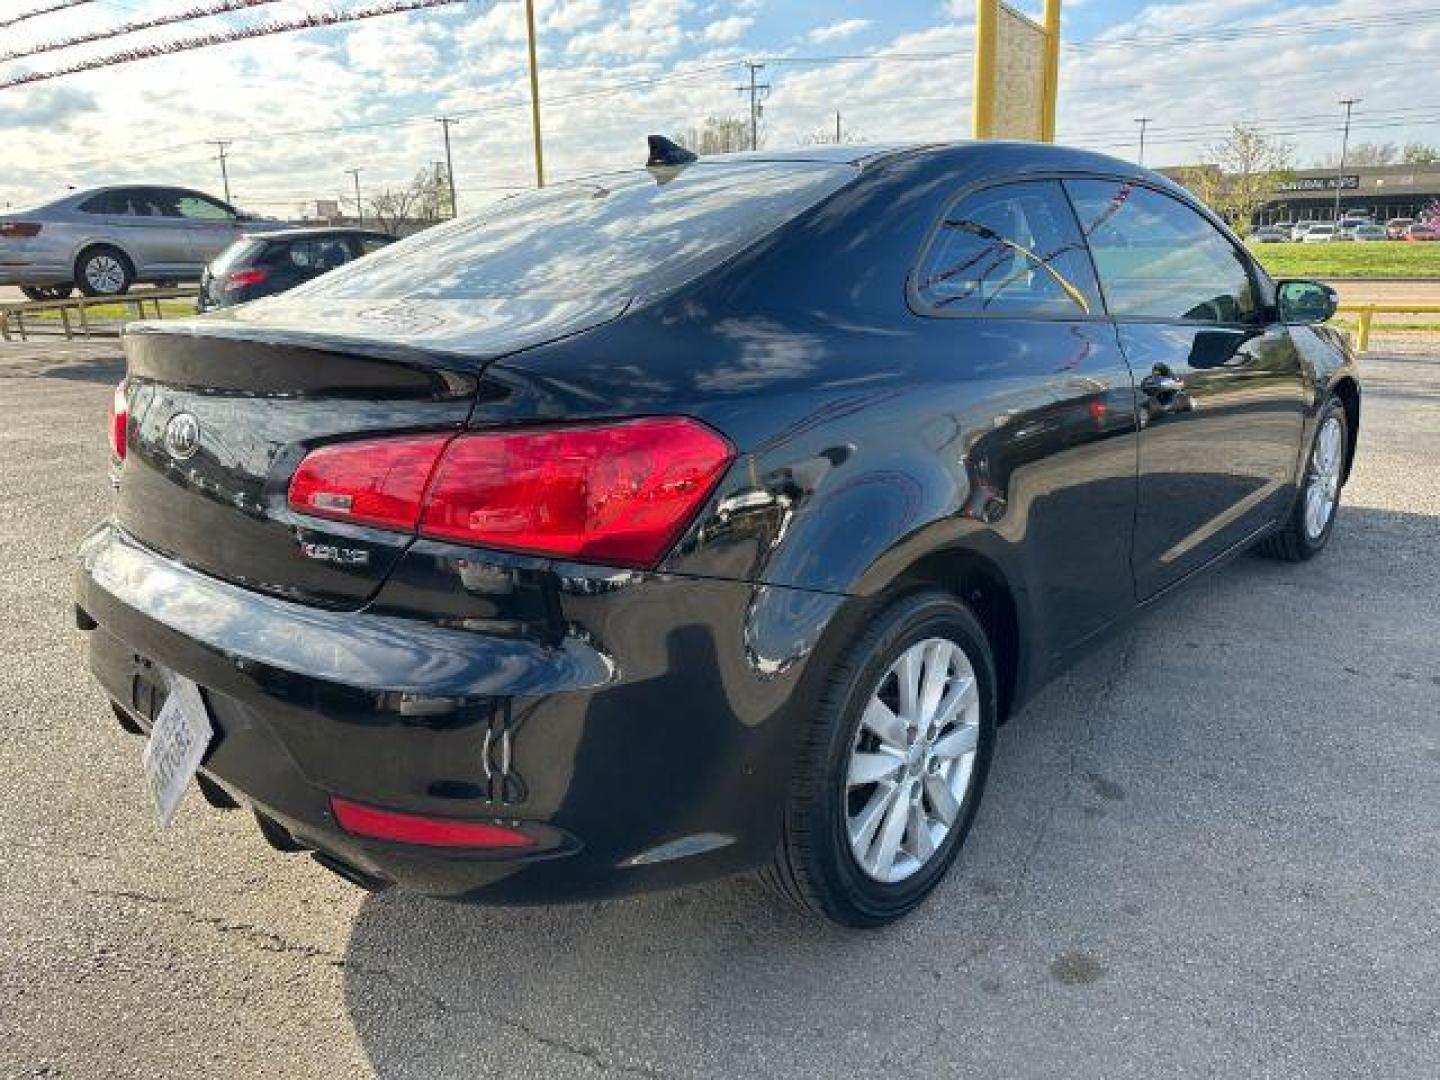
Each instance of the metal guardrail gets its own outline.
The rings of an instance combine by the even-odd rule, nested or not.
[[[1361,352],[1367,351],[1373,318],[1377,314],[1440,314],[1440,304],[1396,302],[1392,303],[1357,303],[1353,304],[1341,303],[1337,308],[1337,313],[1358,315],[1359,323],[1356,339],[1356,349]]]
[[[166,316],[161,302],[172,300],[194,300],[200,294],[197,288],[177,288],[173,289],[156,289],[110,297],[98,296],[80,296],[63,299],[0,304],[0,340],[29,340],[33,337],[63,337],[68,341],[76,337],[118,337],[127,319],[92,321],[91,308],[123,306],[134,312],[134,319],[147,319],[146,305],[153,305],[154,318],[162,319]],[[49,312],[58,312],[58,320],[44,316]],[[52,330],[57,320],[60,325]]]

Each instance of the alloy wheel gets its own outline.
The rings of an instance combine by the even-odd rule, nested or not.
[[[1314,542],[1323,534],[1333,515],[1338,499],[1343,456],[1343,430],[1337,416],[1332,415],[1326,418],[1317,437],[1312,455],[1309,479],[1305,494],[1305,527],[1307,538]]]
[[[106,254],[97,254],[85,262],[84,273],[87,284],[97,293],[103,295],[118,295],[125,285],[126,272],[119,260],[113,256]]]
[[[845,783],[846,828],[852,854],[862,870],[874,880],[894,884],[912,876],[928,864],[959,822],[961,808],[971,783],[980,735],[980,699],[974,670],[962,647],[947,639],[932,636],[907,648],[883,675],[866,704],[850,752]]]

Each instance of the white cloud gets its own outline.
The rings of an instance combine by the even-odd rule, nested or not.
[[[248,208],[290,214],[302,202],[351,194],[345,168],[361,167],[365,193],[402,183],[444,153],[434,115],[461,115],[452,135],[462,208],[472,208],[531,178],[524,7],[518,0],[494,0],[319,32],[287,35],[131,64],[0,93],[0,206],[53,196],[67,183],[162,179],[219,191],[219,170],[206,139],[229,138],[233,193]],[[1440,94],[1434,57],[1440,45],[1440,23],[1355,28],[1324,37],[1285,36],[1065,51],[1061,81],[1060,138],[1132,154],[1135,116],[1150,116],[1146,160],[1165,163],[1197,160],[1232,120],[1250,119],[1296,140],[1303,161],[1337,148],[1340,96],[1363,96],[1351,141],[1438,141],[1418,105]],[[560,178],[637,162],[649,131],[679,134],[710,116],[744,115],[735,45],[706,31],[748,17],[737,39],[759,59],[811,52],[786,5],[730,0],[537,0],[547,173]],[[955,0],[952,20],[934,2],[906,6],[903,32],[879,17],[863,31],[866,51],[942,55],[823,64],[770,64],[761,77],[773,86],[763,114],[769,146],[780,148],[833,129],[837,109],[847,134],[872,141],[928,141],[966,138],[969,126],[973,0]],[[1109,5],[1090,5],[1096,36],[1158,35],[1240,24],[1365,17],[1375,0],[1280,0],[1169,0],[1150,4],[1132,19],[1099,18]],[[866,10],[840,3],[824,5],[821,31],[862,21]],[[174,8],[175,0],[125,0],[126,18]],[[47,36],[86,29],[81,7],[68,21],[40,27]],[[285,0],[286,13],[333,8],[336,0]],[[407,118],[414,122],[358,129],[313,131]],[[117,50],[112,43],[73,51],[75,59]],[[125,40],[137,44],[169,39],[158,33]],[[1331,111],[1336,121],[1295,119]],[[1386,114],[1420,118],[1408,128]]]
[[[871,20],[858,18],[838,21],[824,26],[815,28],[808,32],[807,36],[809,40],[818,43],[825,43],[844,39],[853,36],[871,25]]]
[[[709,24],[702,33],[702,39],[708,43],[727,44],[739,40],[755,21],[753,17],[743,16],[731,16]]]

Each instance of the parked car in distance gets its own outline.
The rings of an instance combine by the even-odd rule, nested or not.
[[[1183,583],[1249,549],[1300,562],[1327,546],[1360,425],[1360,382],[1346,337],[1327,326],[1337,295],[1320,282],[1273,281],[1225,224],[1169,179],[1108,156],[1042,144],[985,142],[901,148],[843,146],[701,158],[654,138],[649,165],[530,192],[427,231],[275,297],[194,318],[131,324],[112,423],[114,514],[81,544],[75,605],[91,669],[125,729],[149,735],[145,771],[163,823],[193,780],[217,807],[247,806],[275,847],[306,851],[351,882],[484,902],[550,902],[665,887],[758,868],[783,897],[844,925],[878,926],[912,911],[946,875],[976,815],[1001,722],[1049,680]]]
[[[286,227],[285,223],[251,216],[212,196],[186,188],[155,185],[123,185],[78,191],[34,208],[0,214],[0,285],[18,286],[31,299],[64,298],[76,288],[90,296],[122,295],[138,282],[161,284],[198,280],[205,265],[242,234]]]
[[[1301,238],[1301,243],[1327,243],[1344,238],[1338,230],[1335,225],[1327,222],[1316,222],[1310,224]]]
[[[1408,227],[1404,234],[1404,240],[1417,242],[1424,241],[1433,241],[1440,240],[1440,227],[1418,222]]]
[[[1287,239],[1292,236],[1296,223],[1286,220],[1279,220],[1271,223],[1269,227],[1280,230],[1286,235]]]
[[[1316,223],[1315,221],[1303,221],[1295,224],[1291,233],[1291,240],[1297,242],[1301,241],[1308,232]]]
[[[1291,238],[1289,231],[1276,226],[1262,226],[1254,230],[1251,234],[1251,239],[1257,243],[1272,243],[1289,242]]]
[[[1414,218],[1404,217],[1398,217],[1387,220],[1385,226],[1388,238],[1394,240],[1404,239],[1405,231],[1412,225],[1416,223]]]
[[[1348,239],[1358,242],[1370,242],[1385,241],[1389,239],[1386,228],[1373,223],[1362,223],[1354,226],[1348,233]]]
[[[394,237],[379,231],[355,228],[313,227],[281,230],[255,235],[247,234],[227,248],[203,273],[197,307],[201,312],[281,293],[360,257],[374,252],[394,242]]]

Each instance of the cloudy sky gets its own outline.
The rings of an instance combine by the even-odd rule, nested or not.
[[[459,6],[194,51],[0,91],[0,206],[20,206],[77,186],[124,180],[158,180],[221,189],[211,139],[229,139],[232,193],[241,206],[290,215],[304,202],[353,195],[346,169],[359,167],[364,193],[402,184],[418,169],[444,157],[436,114],[460,117],[452,135],[462,211],[532,182],[523,5],[516,0],[476,0]],[[765,140],[770,147],[833,138],[836,109],[849,140],[957,140],[969,132],[973,0],[538,0],[547,171],[558,179],[640,161],[647,132],[679,132],[712,116],[745,116],[743,59],[765,60]],[[1148,116],[1147,164],[1195,162],[1231,122],[1248,121],[1293,141],[1303,162],[1338,148],[1339,97],[1357,97],[1355,140],[1440,142],[1440,9],[1417,1],[1188,0],[1180,3],[1067,0],[1058,140],[1134,157],[1136,117]],[[256,10],[0,63],[0,80],[139,45],[311,12],[356,8],[372,0],[282,0]],[[0,29],[0,56],[87,31],[214,3],[210,0],[97,0]],[[56,0],[0,0],[1,19]],[[1040,0],[1017,4],[1036,12]]]

